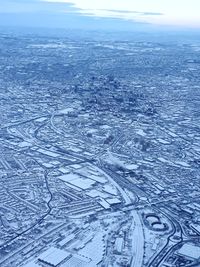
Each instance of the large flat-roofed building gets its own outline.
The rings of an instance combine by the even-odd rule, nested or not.
[[[115,242],[114,251],[116,254],[121,254],[122,253],[123,245],[124,241],[122,237],[118,237]]]
[[[196,260],[200,259],[200,247],[198,246],[196,246],[192,244],[186,244],[188,243],[184,244],[178,251],[178,254],[182,256],[184,256],[191,259]]]
[[[66,259],[71,257],[71,254],[66,251],[52,247],[50,248],[39,256],[38,259],[40,261],[50,266],[55,267],[57,266]]]

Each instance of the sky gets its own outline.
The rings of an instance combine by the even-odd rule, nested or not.
[[[106,27],[127,29],[137,27],[159,26],[164,26],[200,29],[200,0],[0,0],[0,25],[11,25],[51,27],[60,28],[87,27],[85,28]]]

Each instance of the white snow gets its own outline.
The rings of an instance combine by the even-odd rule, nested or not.
[[[122,202],[117,198],[110,198],[105,200],[107,201],[107,202],[112,205],[113,204],[118,204]]]
[[[76,185],[75,186],[80,188],[84,190],[88,189],[95,183],[94,181],[90,179],[86,179],[78,178],[79,179],[75,179],[68,182],[72,184],[72,185]]]
[[[83,151],[79,148],[70,146],[70,148],[69,149],[74,152],[77,153]]]
[[[39,260],[47,262],[54,266],[56,266],[60,263],[65,259],[70,256],[70,253],[67,252],[63,250],[52,247],[50,248],[39,256]]]
[[[181,161],[176,161],[175,163],[184,167],[190,167],[190,165],[185,162]]]
[[[58,114],[68,115],[67,114],[74,111],[74,109],[72,108],[65,108],[67,109],[60,110],[59,109]]]
[[[39,265],[34,263],[35,262],[30,262],[25,265],[22,267],[39,267]]]
[[[161,157],[156,158],[161,162],[165,163],[169,163],[169,161]]]
[[[134,164],[125,164],[125,167],[126,169],[131,171],[132,170],[137,170],[138,169],[138,165]]]
[[[88,265],[90,261],[90,260],[85,257],[84,257],[80,255],[77,254],[73,255],[69,260],[60,266],[63,267],[88,267]]]
[[[38,48],[42,49],[55,48],[53,49],[62,48],[67,48],[67,46],[63,44],[50,43],[48,44],[33,44],[28,46],[28,48]]]
[[[79,164],[74,164],[71,166],[75,169],[81,169],[83,167]]]
[[[178,253],[182,255],[187,256],[194,259],[199,259],[200,257],[200,247],[198,246],[197,246],[190,244],[186,244],[188,243],[184,244],[181,248],[182,249],[179,249]]]
[[[74,240],[75,236],[75,234],[71,234],[69,235],[61,241],[59,243],[60,246],[62,246],[71,241]]]
[[[71,173],[67,173],[69,174],[65,174],[61,176],[59,176],[59,179],[63,180],[64,182],[68,182],[75,179],[79,179],[79,176],[77,174]]]
[[[32,146],[32,144],[28,142],[24,141],[18,144],[20,148],[21,147],[28,147]]]
[[[59,167],[59,171],[66,174],[70,172],[68,168],[64,167],[61,167],[60,169]]]
[[[105,209],[109,209],[110,207],[110,205],[103,199],[102,198],[99,202],[100,205]]]
[[[39,152],[43,154],[47,155],[51,157],[58,157],[59,155],[51,151],[46,150],[42,149],[38,149],[38,153]]]
[[[104,177],[100,176],[98,176],[90,174],[89,177],[91,179],[102,184],[106,183],[106,179]]]
[[[195,224],[191,224],[191,227],[199,233],[200,233],[200,225]]]
[[[104,193],[100,191],[94,189],[89,192],[85,194],[93,198],[97,197],[106,198],[110,196],[106,193]]]
[[[162,144],[170,144],[168,141],[161,138],[159,138],[156,140]]]
[[[60,179],[65,182],[68,183],[72,184],[72,185],[85,190],[86,189],[90,188],[91,186],[95,184],[95,181],[92,180],[88,178],[84,178],[79,176],[78,174],[72,173],[68,173],[70,174],[65,174],[61,176],[59,176],[59,180]]]
[[[115,245],[115,249],[116,253],[120,253],[121,255],[122,252],[124,241],[122,237],[118,237],[117,239],[116,237]]]
[[[94,267],[102,260],[105,250],[103,239],[103,232],[98,232],[94,237],[89,243],[87,243],[85,247],[79,251],[79,255],[80,254],[84,256],[92,259],[92,260],[91,264],[87,264],[89,265],[87,266]]]
[[[115,187],[112,186],[108,184],[106,184],[105,186],[104,184],[103,191],[104,191],[110,194],[114,195],[118,195],[118,193]]]
[[[175,132],[168,131],[168,134],[173,137],[175,137],[173,138],[177,137],[177,134],[173,133]]]
[[[146,133],[142,130],[144,129],[140,129],[136,131],[137,134],[142,136],[146,136]]]
[[[48,118],[44,117],[42,117],[35,120],[37,122],[43,122]]]
[[[43,166],[47,168],[50,168],[54,166],[50,163],[43,163]]]

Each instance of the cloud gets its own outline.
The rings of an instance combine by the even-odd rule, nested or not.
[[[124,10],[103,9],[97,9],[99,10],[91,9],[77,9],[77,12],[81,13],[83,16],[87,16],[105,18],[113,18],[135,22],[146,23],[151,23],[145,18],[150,17],[160,16],[164,15],[162,13],[154,12],[144,12]]]
[[[133,21],[144,22],[142,23],[146,22],[145,19],[145,17],[150,16],[148,17],[158,16],[162,16],[165,14],[158,12],[141,12],[133,10],[132,11],[128,10],[124,10],[106,9],[100,9],[96,10],[92,9],[81,9],[77,10],[79,12],[83,15],[88,16],[92,16],[110,18],[115,18]]]
[[[148,9],[145,11],[141,10],[141,6],[138,6],[138,10],[134,9],[135,4],[133,4],[132,0],[125,0],[121,1],[111,0],[100,0],[102,1],[96,0],[45,0],[41,0],[49,3],[53,3],[53,2],[70,4],[75,8],[77,13],[78,11],[81,15],[85,16],[89,16],[105,18],[114,18],[135,21],[142,22],[146,22],[147,24],[147,21],[145,21],[145,17],[149,17],[160,16],[165,15],[161,12],[155,12],[151,10],[149,12]],[[126,9],[123,8],[125,7]]]
[[[44,13],[49,14],[54,13],[54,14],[66,12],[72,12],[76,13],[77,12],[77,8],[72,4],[68,3],[58,3],[55,1],[49,2],[38,0],[9,0],[3,1],[5,0],[0,0],[0,6],[1,6],[0,10],[0,14],[5,14],[5,13],[9,14],[14,13],[25,13],[23,14],[32,13]]]
[[[6,1],[0,0],[1,9],[0,12],[0,26],[16,26],[25,27],[59,29],[76,29],[99,30],[117,31],[119,30],[123,31],[125,30],[129,31],[136,30],[145,29],[149,26],[144,23],[140,23],[126,20],[122,20],[120,16],[119,17],[120,19],[117,18],[116,14],[112,16],[108,15],[104,16],[95,16],[92,10],[87,11],[77,7],[72,3],[62,3],[55,1],[29,0],[8,0]]]
[[[199,14],[200,6],[200,0],[42,0],[40,1],[52,2],[69,3],[73,3],[74,7],[78,8],[79,12],[83,15],[87,16],[106,17],[119,18],[125,20],[130,20],[149,23],[157,25],[171,25],[188,27],[189,26],[196,27],[200,27],[200,18]]]
[[[148,16],[149,15],[157,16],[164,15],[163,13],[157,12],[141,12],[133,10],[134,11],[127,10],[123,10],[107,9],[100,9],[100,11],[106,11],[115,13],[124,14],[133,14],[133,15],[135,14]]]

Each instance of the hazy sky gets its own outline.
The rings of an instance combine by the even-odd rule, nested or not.
[[[68,27],[76,25],[87,25],[91,26],[92,20],[94,23],[99,23],[112,22],[113,27],[115,22],[117,28],[121,22],[122,27],[126,25],[130,27],[140,24],[143,25],[149,24],[158,25],[189,27],[200,29],[200,0],[0,0],[0,25],[14,25],[43,26]]]

